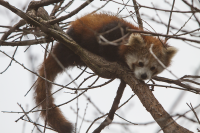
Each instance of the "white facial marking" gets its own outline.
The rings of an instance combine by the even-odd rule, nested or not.
[[[152,77],[153,73],[150,69],[150,68],[145,66],[143,67],[135,67],[134,74],[137,79],[146,80],[146,79],[150,79]],[[141,76],[143,75],[146,75],[146,77]]]
[[[150,69],[149,65],[148,67],[149,61],[149,60],[145,58],[141,59],[140,58],[138,62],[142,62],[144,66],[143,67],[139,66],[136,65],[134,71],[135,77],[138,79],[145,80],[146,79],[150,79],[153,73]]]
[[[164,70],[163,69],[158,63],[156,60],[151,62],[150,63],[148,58],[140,58],[136,55],[133,53],[125,55],[126,62],[130,69],[133,71],[136,78],[142,80],[150,79],[153,75],[154,77],[155,72],[159,73]],[[155,67],[155,70],[151,70],[151,67]],[[138,65],[142,63],[143,64],[142,66]]]
[[[129,54],[125,55],[126,62],[130,69],[132,70],[133,68],[132,69],[132,64],[137,62],[137,60],[138,60],[136,55],[132,53],[133,54]]]

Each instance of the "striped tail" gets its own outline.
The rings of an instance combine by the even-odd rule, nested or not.
[[[48,95],[51,95],[52,85],[52,84],[39,77],[38,76],[37,82],[35,86],[35,96],[36,104],[40,106],[44,111],[41,111],[41,114],[45,121],[47,117],[47,122],[49,126],[50,126],[58,132],[61,133],[70,133],[73,131],[73,127],[71,123],[67,120],[65,118],[59,108],[56,108],[48,110],[48,116],[46,116],[46,111],[47,106],[45,98],[46,98],[46,88],[48,92]],[[51,80],[49,81],[54,81],[57,75],[57,74],[62,72],[62,69],[58,64],[53,58],[50,54],[43,64],[41,66],[39,70],[39,75],[43,77],[45,77],[45,70],[46,72],[46,79]],[[51,96],[49,96],[48,101],[48,108],[54,107],[54,98]],[[45,66],[45,68],[43,67]],[[45,65],[44,64],[45,62]]]

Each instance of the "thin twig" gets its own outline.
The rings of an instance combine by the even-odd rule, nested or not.
[[[52,20],[51,19],[48,23],[52,25],[59,22],[67,19],[76,14],[81,10],[91,3],[93,0],[88,0],[80,6],[69,14],[65,16],[63,16],[59,18]]]
[[[167,30],[166,36],[167,34],[168,36],[170,24],[172,15],[173,7],[174,9],[175,0],[173,0],[172,8],[171,9],[168,23]],[[165,42],[168,42],[166,41],[170,38],[165,38]]]
[[[87,103],[84,113],[81,123],[79,128],[79,132],[77,133],[80,133],[81,128],[84,120],[85,118],[86,112],[88,107],[88,103]]]
[[[124,90],[126,86],[126,84],[122,79],[121,82],[117,91],[117,93],[111,108],[108,114],[108,115],[105,120],[101,123],[99,127],[94,130],[93,133],[100,133],[102,129],[103,129],[111,123],[114,117],[114,115],[116,111],[118,108],[120,100],[122,96]]]
[[[195,116],[199,124],[200,124],[200,121],[197,115],[197,114],[194,109],[191,103],[190,102],[190,106],[188,103],[186,103],[190,109],[191,109]]]
[[[133,0],[135,12],[136,12],[137,19],[139,26],[139,28],[143,30],[143,26],[142,19],[141,19],[139,11],[136,0]]]
[[[46,112],[45,123],[44,127],[45,125],[44,130],[43,132],[45,133],[47,123],[48,119],[48,117],[49,109],[48,111],[49,105],[49,87],[47,81],[45,81],[45,85],[46,99],[45,97],[46,101]],[[46,67],[46,62],[47,50],[49,45],[48,43],[45,50],[44,59],[44,78],[48,79],[47,78]]]
[[[132,29],[128,29],[126,30],[131,32],[138,33],[144,33],[146,35],[159,36],[168,37],[169,38],[180,39],[181,40],[193,42],[200,43],[200,41],[196,40],[190,39],[185,38],[172,35],[168,35],[164,34],[156,33],[144,31],[141,31]]]
[[[161,66],[174,76],[175,78],[179,80],[179,78],[168,69],[158,58],[153,52],[152,49],[154,44],[151,44],[151,47],[149,49],[150,52],[153,56],[158,62]]]
[[[27,114],[19,103],[17,103],[22,110],[24,114],[27,118],[29,122],[31,122],[37,127],[38,131],[40,131],[42,133],[42,132],[36,124],[34,124],[34,122],[29,118],[28,113]]]

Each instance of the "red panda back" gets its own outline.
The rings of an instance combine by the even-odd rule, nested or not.
[[[120,38],[123,36],[121,30],[123,30],[124,34],[128,33],[126,29],[127,28],[134,29],[138,30],[139,28],[126,21],[111,14],[105,14],[102,13],[98,14],[89,14],[78,19],[72,22],[70,27],[67,32],[68,35],[81,46],[89,51],[102,57],[109,61],[113,62],[115,61],[119,61],[119,60],[123,62],[119,53],[120,53],[119,49],[119,45],[116,46],[112,45],[104,45],[100,44],[98,38],[99,40],[100,35],[101,35],[106,39],[111,42]],[[115,29],[112,31],[108,31],[112,29]],[[106,33],[104,34],[102,35],[102,33]]]
[[[87,37],[93,36],[94,34],[94,32],[96,32],[100,30],[105,26],[110,23],[116,22],[124,24],[125,26],[130,28],[132,29],[136,29],[138,30],[139,28],[124,20],[119,18],[118,17],[111,14],[107,14],[101,13],[99,14],[89,14],[80,18],[75,21],[71,23],[71,27],[73,27],[74,32],[78,33],[76,34],[80,34],[84,33]]]

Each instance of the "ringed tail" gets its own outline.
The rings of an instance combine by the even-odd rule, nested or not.
[[[73,129],[73,127],[71,123],[67,120],[66,120],[61,111],[59,108],[49,109],[48,112],[48,116],[46,116],[46,100],[44,100],[46,97],[46,88],[48,92],[48,95],[51,95],[52,85],[52,84],[39,77],[38,76],[37,82],[35,86],[35,96],[36,104],[40,106],[43,111],[41,111],[41,115],[44,119],[45,121],[47,117],[47,122],[49,126],[56,130],[57,132],[62,133],[71,133]],[[46,79],[51,80],[49,81],[54,81],[58,73],[60,73],[63,71],[62,69],[51,55],[49,53],[49,55],[45,61],[42,64],[39,70],[39,75],[43,77],[45,77],[45,73],[44,72],[46,71]],[[54,98],[51,96],[49,96],[48,101],[48,108],[54,107]],[[58,58],[59,60],[59,56],[58,54]],[[55,53],[55,48],[54,51]],[[43,69],[47,69],[45,70]],[[46,86],[47,84],[47,88]],[[45,65],[44,64],[45,62]],[[45,68],[44,67],[45,66]]]

